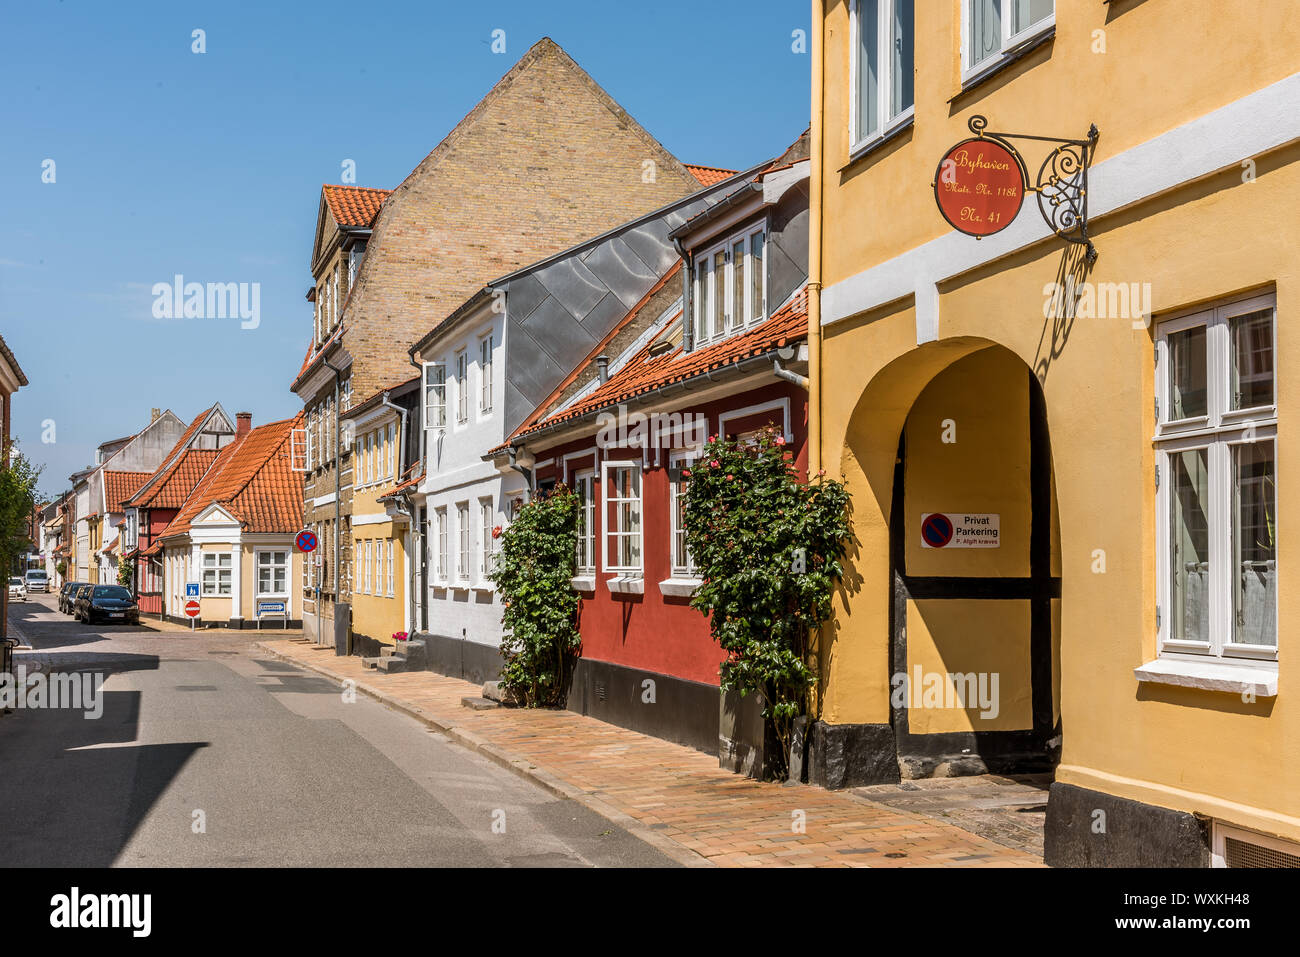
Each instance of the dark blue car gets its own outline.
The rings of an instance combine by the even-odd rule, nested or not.
[[[101,620],[110,623],[139,624],[139,609],[130,592],[122,586],[110,585],[82,586],[77,595],[74,604],[74,618],[91,625]]]

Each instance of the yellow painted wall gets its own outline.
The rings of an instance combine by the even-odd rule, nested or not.
[[[914,734],[966,731],[1004,731],[1032,729],[1032,699],[1030,679],[1030,601],[1018,600],[944,600],[907,602],[907,672],[909,681],[908,728]],[[973,673],[986,675],[985,691],[994,692],[992,699],[996,706],[983,709],[968,702],[966,708],[946,708],[947,699],[937,707],[923,698],[917,708],[916,670],[919,665],[923,675],[942,674],[944,688],[953,687],[952,675]],[[996,687],[991,684],[991,675],[998,675]]]
[[[996,342],[1043,374],[1059,515],[1059,700],[1065,738],[1058,780],[1300,839],[1300,674],[1288,658],[1300,635],[1285,599],[1300,562],[1300,535],[1289,535],[1286,517],[1300,508],[1300,483],[1279,482],[1280,673],[1278,698],[1249,705],[1230,695],[1139,686],[1132,669],[1156,657],[1152,332],[1125,319],[1079,319],[1062,329],[1045,322],[1043,286],[1057,276],[1064,245],[1052,239],[973,271],[939,288],[939,341],[918,347],[911,299],[824,328],[821,456],[829,472],[842,470],[854,494],[857,549],[824,653],[823,719],[833,723],[888,721],[888,523],[892,462],[905,416],[932,378],[954,361]],[[822,251],[827,286],[947,232],[929,190],[936,162],[948,147],[968,135],[965,122],[973,111],[988,114],[994,129],[1081,136],[1092,121],[1101,129],[1098,162],[1288,75],[1300,64],[1300,23],[1290,2],[1262,0],[1247,18],[1224,17],[1221,3],[1059,1],[1055,40],[949,105],[958,88],[957,2],[935,4],[940,15],[917,20],[916,126],[894,143],[854,165],[847,161],[847,6],[829,2],[826,29],[825,153]],[[1100,258],[1089,281],[1150,283],[1156,316],[1253,289],[1277,290],[1279,475],[1300,469],[1300,447],[1287,442],[1287,423],[1300,418],[1300,353],[1288,338],[1300,313],[1300,237],[1300,147],[1290,146],[1256,158],[1256,179],[1246,183],[1237,167],[1092,223]],[[1107,54],[1091,53],[1092,30],[1106,30]],[[1106,552],[1106,574],[1092,571],[1098,548]]]
[[[386,521],[369,524],[357,524],[357,519],[366,516],[385,516],[387,508],[377,499],[392,489],[395,483],[389,478],[379,483],[360,486],[354,490],[352,536],[354,544],[352,595],[353,632],[393,645],[392,635],[405,630],[406,582],[407,575],[402,538],[406,526]],[[375,542],[375,548],[392,540],[394,552],[394,594],[389,598],[386,593],[386,563],[378,562],[380,588],[374,588],[375,571],[372,569],[372,591],[382,591],[383,594],[365,594],[362,590],[364,586],[364,556],[367,541]],[[356,430],[359,437],[379,428],[384,436],[376,455],[387,457],[387,425],[398,421],[394,415]],[[396,446],[393,452],[394,462],[400,458]],[[360,458],[354,452],[354,474],[356,461]]]

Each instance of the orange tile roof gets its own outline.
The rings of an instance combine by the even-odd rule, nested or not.
[[[331,214],[338,226],[368,228],[372,226],[385,199],[391,194],[392,190],[325,184],[322,188],[324,197]]]
[[[219,451],[214,449],[190,449],[185,451],[166,477],[156,488],[152,490],[148,507],[162,509],[180,509],[219,456]]]
[[[706,187],[714,185],[734,175],[737,171],[723,169],[719,168],[689,164],[684,164],[689,171]]]
[[[805,339],[807,332],[807,290],[806,285],[772,316],[749,331],[687,353],[679,346],[656,355],[651,355],[652,346],[664,339],[662,334],[649,342],[603,385],[590,395],[555,415],[524,423],[511,438],[512,442],[547,427],[625,402],[637,396],[669,384],[680,382]]]
[[[124,510],[124,503],[132,497],[150,477],[152,473],[146,472],[134,472],[105,470],[104,475],[106,506],[108,513],[120,512]]]
[[[182,451],[187,448],[216,407],[216,404],[200,413],[190,424],[163,460],[162,464],[144,484],[145,485],[122,503],[127,507],[150,507],[153,503],[153,499],[168,477],[180,461]]]
[[[301,428],[304,416],[301,412],[296,418],[267,424],[239,437],[219,453],[215,462],[194,490],[180,512],[159,536],[158,542],[187,533],[194,519],[210,505],[218,505],[238,520],[245,532],[291,534],[301,529],[303,509],[302,476],[290,468],[290,440],[292,428]]]

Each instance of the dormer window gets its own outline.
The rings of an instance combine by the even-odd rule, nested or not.
[[[765,259],[765,227],[760,226],[730,235],[723,241],[696,254],[692,296],[696,347],[706,345],[748,328],[767,317]]]

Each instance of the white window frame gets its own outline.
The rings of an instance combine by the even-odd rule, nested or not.
[[[449,545],[449,514],[446,506],[435,509],[436,550],[435,571],[434,577],[435,582],[445,584],[449,581],[450,560]]]
[[[493,404],[492,394],[493,384],[493,365],[494,333],[490,332],[485,336],[481,338],[479,344],[480,355],[479,374],[480,393],[479,398],[479,415],[487,415],[492,412]]]
[[[386,593],[387,597],[391,598],[395,596],[394,552],[394,541],[390,539],[386,541]]]
[[[233,597],[233,552],[226,552],[203,552],[201,563],[201,593],[203,597],[228,598]],[[209,584],[209,572],[213,573],[215,577],[213,586]]]
[[[1013,0],[997,0],[999,6],[1001,34],[1000,48],[978,64],[971,64],[971,38],[973,3],[979,0],[961,0],[961,58],[962,68],[961,83],[965,86],[993,72],[1023,47],[1035,41],[1056,27],[1056,0],[1053,0],[1053,10],[1052,14],[1016,33],[1011,33]]]
[[[391,480],[395,478],[396,433],[396,423],[389,423],[386,430],[386,465],[384,479]]]
[[[1160,657],[1230,662],[1277,660],[1281,637],[1277,601],[1274,607],[1274,646],[1232,643],[1234,570],[1232,535],[1232,447],[1255,442],[1273,442],[1275,470],[1277,461],[1278,325],[1276,295],[1270,293],[1226,300],[1158,322],[1156,330],[1156,386],[1158,418],[1154,440],[1157,471],[1157,607],[1159,611],[1158,648]],[[1209,641],[1205,642],[1171,639],[1174,610],[1172,600],[1173,571],[1170,565],[1173,455],[1195,449],[1207,449],[1210,583],[1207,596]],[[1235,411],[1228,409],[1231,344],[1229,335],[1231,318],[1271,308],[1272,312],[1274,391],[1273,404]],[[1171,410],[1169,336],[1202,325],[1206,330],[1206,415],[1169,420]],[[1274,511],[1282,498],[1274,491]]]
[[[695,325],[693,348],[702,348],[754,327],[769,318],[767,268],[769,257],[767,222],[732,232],[692,255],[695,265],[692,294]],[[724,253],[726,270],[723,284],[725,301],[721,310],[720,327],[707,336],[702,335],[701,319],[713,316],[715,309],[715,257],[718,252]],[[758,234],[763,234],[762,303],[753,303],[753,240]],[[744,245],[744,301],[738,321],[734,300],[736,266],[732,249],[738,242]]]
[[[915,113],[915,83],[913,83],[913,103],[895,115],[889,114],[896,80],[892,70],[891,41],[894,10],[900,0],[878,0],[877,16],[878,56],[882,64],[888,59],[891,69],[883,70],[877,94],[879,123],[877,130],[864,132],[858,129],[860,113],[860,97],[861,45],[860,40],[862,0],[852,0],[850,37],[851,43],[850,68],[850,156],[856,155],[872,145],[885,139],[895,131],[913,120]],[[915,75],[915,40],[913,36],[912,68]],[[913,6],[913,32],[915,33],[916,11]],[[963,0],[963,4],[968,6],[968,0]]]
[[[456,372],[457,425],[463,425],[468,422],[469,372],[468,349],[463,349],[455,354]]]
[[[679,555],[677,546],[678,534],[684,530],[678,526],[678,501],[685,493],[685,486],[681,480],[676,480],[669,476],[670,550],[670,568],[673,578],[691,578],[696,576],[697,570],[689,556],[689,552],[683,540],[682,550],[683,554]],[[683,468],[688,469],[693,466],[702,453],[697,449],[673,451],[669,458],[670,469]]]
[[[373,544],[373,540],[365,540],[363,551],[363,567],[364,571],[361,592],[368,595],[372,593],[372,574]]]
[[[488,575],[492,572],[495,553],[492,531],[495,525],[495,510],[493,500],[489,497],[479,498],[480,524],[480,532],[482,539],[482,547],[479,563],[479,570],[480,582],[489,583]]]
[[[292,562],[290,552],[286,549],[254,549],[254,595],[258,598],[289,598],[289,584]],[[271,579],[273,585],[275,578],[275,569],[283,568],[284,587],[282,591],[269,590],[263,590],[261,572],[264,567],[271,569]],[[271,555],[272,561],[264,564],[263,558]],[[275,556],[280,556],[282,560],[275,560]]]
[[[470,581],[471,567],[473,562],[472,545],[472,527],[470,523],[470,510],[469,501],[456,503],[458,544],[456,581],[464,583]]]
[[[423,413],[425,430],[446,428],[447,420],[446,379],[446,365],[441,362],[424,362],[423,367]],[[431,399],[431,395],[437,395],[436,401]]]
[[[583,526],[579,534],[576,568],[577,575],[594,575],[597,567],[597,548],[600,540],[596,530],[597,504],[595,495],[597,483],[595,469],[580,470],[575,474],[574,481],[575,490],[580,490],[580,496],[586,496],[582,499],[581,514]]]
[[[602,523],[602,566],[606,572],[626,576],[639,576],[643,574],[645,560],[644,543],[644,487],[641,461],[637,459],[606,461],[602,463],[602,493],[601,506],[605,519]],[[616,521],[609,521],[610,511],[627,502],[635,502],[639,519],[637,532],[632,532],[621,529]],[[631,470],[635,474],[637,483],[637,495],[633,497],[619,497],[611,493],[612,474],[618,470]],[[617,541],[622,538],[633,538],[637,539],[637,554],[639,565],[620,565],[610,561],[610,554],[617,554]],[[611,544],[616,547],[611,551]]]

